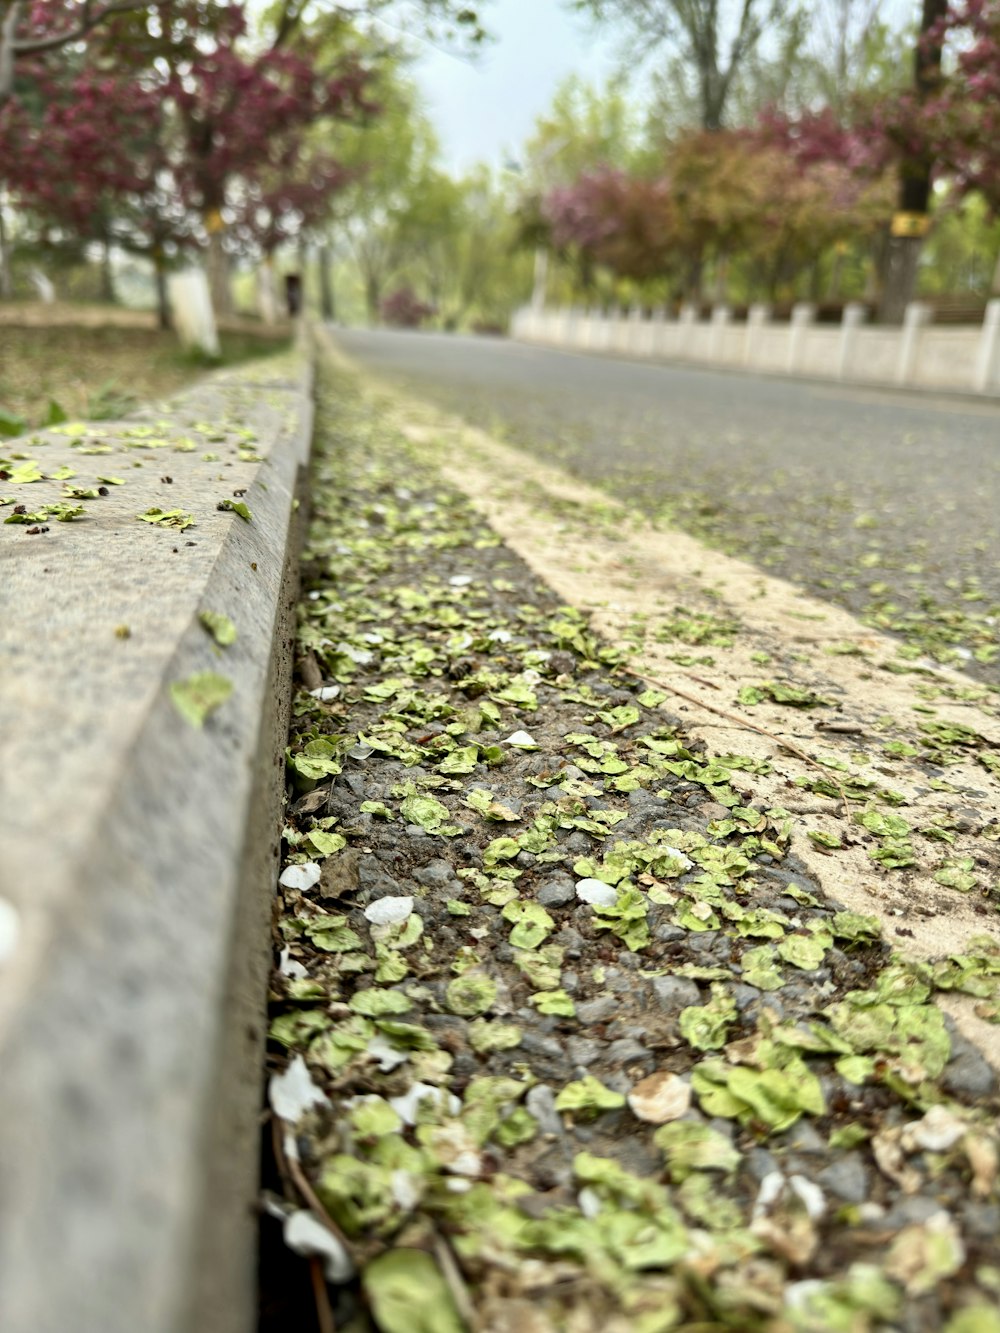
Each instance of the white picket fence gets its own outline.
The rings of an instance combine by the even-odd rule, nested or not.
[[[519,340],[572,350],[617,354],[653,360],[685,362],[757,372],[830,379],[845,382],[906,386],[1000,396],[1000,300],[989,301],[982,326],[934,326],[931,306],[915,301],[907,309],[903,327],[867,326],[865,307],[848,303],[840,325],[817,325],[815,307],[805,303],[794,306],[790,322],[772,323],[768,306],[751,306],[746,322],[734,322],[731,309],[718,305],[707,320],[700,320],[694,307],[683,308],[678,318],[669,318],[663,310],[647,313],[637,308],[628,312],[526,307],[515,313],[510,332]]]

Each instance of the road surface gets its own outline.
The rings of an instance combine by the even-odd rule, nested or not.
[[[337,340],[354,360],[408,391],[444,408],[694,534],[904,636],[913,654],[947,657],[954,650],[976,676],[1000,684],[996,658],[1000,607],[1000,404],[768,378],[567,353],[507,341],[432,334],[336,330]]]

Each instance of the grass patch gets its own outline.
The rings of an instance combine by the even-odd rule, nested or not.
[[[52,401],[71,419],[106,419],[125,415],[142,402],[160,399],[181,390],[208,370],[278,353],[288,347],[289,337],[232,331],[220,332],[221,358],[217,363],[181,349],[174,335],[149,328],[56,326],[40,327],[0,325],[0,411],[36,427],[45,421]]]

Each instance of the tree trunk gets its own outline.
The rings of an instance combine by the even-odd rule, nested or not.
[[[336,318],[330,247],[328,243],[325,242],[319,246],[317,256],[321,314],[322,320],[330,322]]]
[[[991,298],[1000,297],[1000,251],[998,251],[991,282],[990,291]]]
[[[925,149],[902,159],[900,171],[899,211],[888,236],[884,258],[883,281],[879,318],[882,323],[901,323],[906,307],[914,297],[920,255],[926,233],[934,160]],[[923,38],[948,11],[948,0],[923,0],[921,22],[914,57],[914,83],[918,104],[922,104],[935,92],[940,81],[942,54],[941,43],[929,44]]]
[[[827,299],[833,302],[840,300],[843,265],[846,252],[846,248],[843,243],[837,243],[834,248],[830,273],[827,286]]]
[[[111,247],[109,239],[105,237],[101,243],[100,280],[100,301],[107,304],[116,304],[113,271],[111,261]]]
[[[221,223],[216,229],[210,229],[208,245],[206,252],[206,270],[211,298],[216,319],[231,316],[233,309],[229,270],[229,259],[224,247]]]
[[[153,257],[154,267],[154,276],[157,304],[158,327],[165,331],[172,328],[172,316],[168,298],[166,268],[162,252],[156,250]]]
[[[381,285],[375,273],[369,273],[365,278],[365,293],[367,313],[369,322],[373,326],[379,324],[379,311],[381,292]]]
[[[908,304],[912,301],[916,286],[916,279],[923,242],[923,237],[889,237],[884,270],[884,284],[879,312],[880,323],[901,325]]]
[[[13,299],[13,277],[11,265],[9,240],[6,229],[5,206],[4,196],[0,192],[0,299]]]
[[[272,326],[276,324],[278,315],[278,304],[273,255],[266,254],[257,272],[257,296],[258,312],[265,326]]]

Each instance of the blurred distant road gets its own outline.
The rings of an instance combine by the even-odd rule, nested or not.
[[[336,329],[334,336],[351,357],[377,374],[654,514],[661,514],[693,534],[859,613],[896,621],[905,615],[910,641],[932,643],[954,633],[960,643],[980,647],[997,636],[995,617],[1000,614],[1000,403],[768,378],[560,352],[492,338]],[[972,663],[977,676],[1000,681],[1000,672]]]

